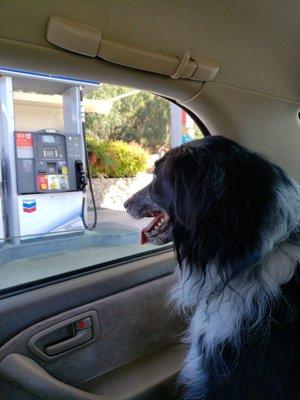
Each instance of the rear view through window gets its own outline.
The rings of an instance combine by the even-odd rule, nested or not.
[[[201,137],[201,133],[187,114],[182,110],[168,101],[150,93],[116,86],[35,76],[7,71],[0,79],[2,168],[0,229],[0,290],[7,289],[22,284],[137,255],[157,248],[149,244],[141,245],[140,230],[147,225],[151,219],[135,220],[126,213],[123,204],[135,192],[151,182],[154,163],[173,146],[197,137]]]

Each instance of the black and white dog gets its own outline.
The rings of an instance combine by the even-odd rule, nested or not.
[[[179,380],[184,387],[184,399],[227,400],[300,400],[300,294],[299,273],[300,251],[300,188],[279,167],[232,141],[219,136],[212,136],[183,145],[170,151],[156,163],[153,182],[131,197],[125,204],[128,213],[137,218],[155,216],[154,220],[142,231],[142,240],[158,244],[173,241],[178,259],[177,284],[172,296],[190,318],[187,338],[189,349]]]

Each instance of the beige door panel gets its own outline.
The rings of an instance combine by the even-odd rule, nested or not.
[[[171,315],[171,310],[166,305],[166,298],[172,284],[173,276],[169,275],[162,278],[151,281],[102,299],[68,311],[40,322],[26,329],[7,342],[0,350],[0,359],[2,360],[10,354],[15,353],[31,358],[41,367],[54,378],[69,385],[74,386],[81,384],[143,357],[178,344],[184,325],[180,319]],[[99,328],[96,339],[76,348],[70,349],[60,355],[46,358],[31,350],[32,339],[53,327],[62,326],[71,321],[75,322],[89,315],[95,315],[98,319]],[[5,399],[15,398],[6,395]],[[4,394],[5,387],[0,391]],[[52,345],[48,341],[47,346]],[[122,374],[119,375],[122,380]]]

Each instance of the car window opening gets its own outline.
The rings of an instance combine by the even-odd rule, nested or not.
[[[4,122],[1,127],[2,143],[2,171],[0,229],[0,257],[1,271],[0,290],[26,283],[130,256],[162,249],[150,244],[140,246],[140,232],[150,221],[135,220],[126,213],[123,204],[132,194],[152,181],[155,162],[171,148],[203,135],[188,113],[167,100],[146,92],[110,85],[33,75],[15,71],[5,71],[0,79],[0,99],[4,105],[1,117]]]

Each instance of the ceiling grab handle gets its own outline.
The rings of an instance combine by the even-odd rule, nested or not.
[[[52,16],[49,20],[47,28],[47,40],[54,45],[69,51],[83,55],[108,61],[115,64],[150,72],[169,76],[175,79],[189,79],[201,82],[210,81],[214,79],[219,69],[219,64],[215,61],[198,57],[192,57],[187,50],[182,58],[174,54],[169,54],[156,51],[152,49],[135,47],[134,45],[124,43],[120,43],[103,36],[103,32],[99,28],[78,22],[55,16]]]
[[[170,74],[171,78],[175,79],[179,79],[182,75],[182,74],[186,67],[191,57],[189,51],[185,51],[185,53],[180,62],[178,66],[176,71],[171,75]]]

